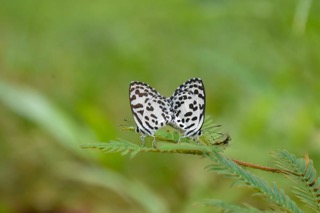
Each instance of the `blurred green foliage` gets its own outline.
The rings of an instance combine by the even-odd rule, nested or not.
[[[120,124],[125,124],[124,119],[132,119],[128,101],[128,87],[131,80],[146,81],[164,95],[169,96],[179,84],[192,77],[202,77],[206,88],[207,100],[207,113],[232,136],[232,144],[224,154],[234,158],[273,166],[269,153],[274,150],[285,149],[298,155],[309,154],[319,170],[320,150],[320,27],[319,2],[310,0],[284,1],[239,1],[203,0],[183,1],[179,0],[149,1],[142,0],[100,1],[87,2],[71,0],[64,1],[4,0],[0,5],[0,212],[211,212],[207,208],[195,206],[194,202],[207,198],[217,198],[236,203],[251,202],[250,193],[230,186],[230,182],[203,169],[209,163],[198,157],[169,154],[142,154],[132,160],[115,154],[107,155],[80,149],[80,144],[101,141],[107,141],[119,137],[140,143],[138,134],[121,132]],[[262,173],[266,179],[286,181],[277,175]],[[263,201],[251,205],[258,207],[264,206]]]

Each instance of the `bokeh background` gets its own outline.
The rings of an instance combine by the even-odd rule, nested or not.
[[[80,148],[81,144],[100,141],[106,142],[119,137],[140,144],[139,134],[121,131],[120,125],[129,125],[123,119],[133,120],[129,106],[128,89],[130,81],[137,80],[149,83],[165,96],[169,96],[177,86],[193,76],[202,78],[206,87],[207,101],[207,112],[232,138],[231,144],[223,155],[253,163],[275,166],[270,152],[283,149],[302,157],[306,152],[314,160],[316,168],[320,170],[320,109],[319,105],[320,79],[320,2],[309,0],[260,1],[252,0],[237,1],[207,0],[167,0],[157,1],[135,0],[104,1],[98,0],[90,2],[70,0],[43,1],[35,0],[3,0],[0,5],[0,212],[214,212],[214,210],[200,205],[199,201],[209,198],[215,198],[238,204],[247,203],[263,208],[266,204],[262,199],[252,196],[253,191],[230,185],[232,181],[203,169],[211,162],[196,156],[173,154],[140,154],[133,159],[119,154],[105,154]],[[287,190],[290,184],[280,175],[252,171],[271,182],[276,182]]]

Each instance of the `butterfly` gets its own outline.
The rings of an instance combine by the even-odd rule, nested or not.
[[[153,147],[156,147],[156,144],[154,134],[158,129],[166,125],[170,125],[184,132],[182,137],[191,137],[193,138],[201,135],[201,128],[204,123],[206,99],[204,86],[201,78],[193,78],[188,80],[177,88],[171,97],[167,98],[163,96],[153,88],[145,83],[137,81],[131,81],[129,88],[129,96],[131,109],[136,125],[136,131],[141,133],[142,145],[144,145],[144,138],[148,135],[154,137],[153,143]]]

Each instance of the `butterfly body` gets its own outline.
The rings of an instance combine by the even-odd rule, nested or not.
[[[205,95],[204,86],[202,80],[198,78],[192,78],[181,85],[176,89],[172,96],[168,98],[164,97],[149,85],[142,82],[134,81],[130,82],[129,92],[130,104],[134,119],[137,126],[136,131],[142,133],[142,140],[144,145],[144,136],[149,135],[154,137],[154,133],[160,128],[168,124],[182,130],[184,133],[183,137],[193,137],[201,135],[201,128],[204,121],[205,111]],[[152,145],[155,147],[155,137]]]

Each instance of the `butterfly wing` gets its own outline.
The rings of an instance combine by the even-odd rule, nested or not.
[[[200,78],[192,78],[177,88],[173,95],[170,98],[172,110],[174,117],[172,121],[173,125],[184,131],[184,136],[189,137],[193,137],[197,135],[201,135],[201,128],[203,124],[205,115],[205,106],[206,102],[205,97],[205,91],[203,83]]]
[[[134,120],[137,126],[137,132],[141,132],[144,135],[149,135],[153,136],[156,130],[167,124],[171,121],[170,105],[168,100],[159,94],[156,90],[152,88],[148,85],[142,82],[134,81],[130,83],[129,91],[129,95],[131,108],[133,114]]]

